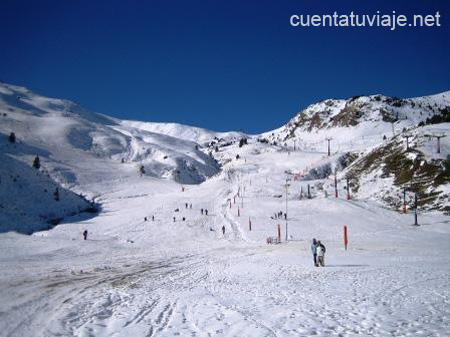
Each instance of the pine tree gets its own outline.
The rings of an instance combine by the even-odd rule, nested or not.
[[[53,195],[55,200],[58,201],[60,200],[59,195],[59,188],[57,187]]]
[[[40,160],[39,156],[36,156],[35,158],[32,166],[36,169],[39,169],[40,167]]]
[[[11,132],[10,136],[9,137],[9,142],[11,143],[15,143],[16,141],[16,137],[14,132]]]
[[[241,138],[241,140],[239,142],[239,147],[242,147],[243,145],[247,145],[248,143],[246,138]]]

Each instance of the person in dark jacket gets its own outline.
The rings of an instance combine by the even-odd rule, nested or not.
[[[86,230],[84,230],[83,234],[84,240],[87,240],[88,231]]]
[[[313,258],[314,264],[317,268],[318,265],[317,258],[317,249],[318,243],[314,237],[311,244],[311,251],[313,255]]]

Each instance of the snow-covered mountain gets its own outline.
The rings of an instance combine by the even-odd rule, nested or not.
[[[294,148],[305,151],[321,152],[327,155],[329,146],[330,156],[311,166],[304,175],[306,179],[324,179],[337,171],[339,179],[345,184],[348,176],[350,180],[350,187],[355,197],[380,201],[389,207],[400,209],[403,199],[403,190],[407,189],[406,202],[412,207],[414,192],[419,194],[419,207],[424,210],[437,209],[447,212],[450,210],[450,171],[449,167],[450,139],[449,135],[450,127],[450,91],[430,96],[406,99],[393,98],[380,95],[354,97],[344,100],[327,100],[311,105],[299,113],[284,126],[260,136],[264,140],[292,150]],[[441,152],[437,153],[437,136],[443,136],[440,140]],[[328,187],[333,190],[333,182]],[[344,169],[354,161],[350,168]]]
[[[436,152],[436,136],[449,133],[447,102],[448,93],[412,100],[423,108],[377,96],[315,104],[282,128],[260,135],[220,133],[182,125],[123,121],[87,111],[74,102],[38,96],[24,88],[0,84],[0,306],[0,336],[314,336],[400,336],[413,335],[446,336],[450,328],[449,292],[450,256],[448,216],[441,212],[448,205],[450,136],[441,139],[441,154]],[[417,227],[409,206],[406,214],[399,212],[403,187],[408,187],[408,205],[413,192],[419,192],[420,209]],[[311,251],[311,238],[320,239],[326,247],[325,267],[315,268]],[[343,227],[349,231],[348,247],[343,245]],[[351,199],[347,200],[346,178],[350,177]],[[327,156],[327,140],[330,136],[331,154]]]
[[[216,133],[207,130],[175,124],[141,123],[121,120],[88,111],[78,104],[71,101],[44,97],[34,93],[26,88],[0,83],[0,144],[2,188],[0,195],[1,207],[9,212],[2,212],[1,225],[2,231],[14,228],[25,232],[32,222],[37,224],[78,212],[92,206],[82,198],[77,201],[75,195],[70,198],[64,194],[70,190],[77,194],[86,194],[86,186],[101,181],[108,183],[132,176],[152,177],[158,179],[170,179],[182,184],[194,184],[199,183],[219,172],[219,165],[207,152],[202,150],[203,143],[207,143],[217,137],[232,139],[238,137],[238,133]],[[61,200],[57,205],[53,204],[51,196],[57,186],[60,190]],[[40,157],[42,169],[38,170],[29,169],[36,155]],[[89,202],[99,194],[91,189],[86,196]],[[17,140],[12,144],[8,139],[12,132]],[[24,210],[23,207],[25,200],[27,205],[35,205]],[[37,225],[32,228],[43,228],[44,225]],[[11,223],[20,223],[19,228]]]
[[[10,132],[15,132],[19,140],[25,143],[48,151],[50,155],[43,158],[51,166],[64,165],[66,173],[61,182],[72,183],[78,173],[66,165],[68,161],[75,165],[77,161],[90,161],[96,159],[119,163],[123,162],[129,170],[132,164],[137,171],[142,164],[146,175],[157,177],[173,178],[182,183],[198,183],[217,173],[218,168],[213,159],[198,149],[198,144],[192,140],[170,136],[177,133],[177,129],[184,130],[184,126],[173,125],[170,133],[166,127],[163,132],[150,132],[151,124],[139,128],[133,127],[133,122],[122,121],[102,115],[90,112],[75,103],[65,100],[47,98],[35,94],[24,88],[4,84],[0,85],[0,108],[3,114],[0,132],[6,135]]]
[[[412,192],[419,192],[424,209],[448,210],[448,154],[450,137],[441,139],[443,151],[438,155],[434,155],[433,140],[423,136],[448,133],[450,125],[443,123],[419,127],[433,117],[447,113],[450,108],[450,92],[420,98],[400,99],[378,95],[354,97],[346,100],[327,100],[311,105],[292,118],[285,126],[260,135],[250,136],[236,132],[221,133],[174,123],[154,123],[122,120],[91,112],[71,101],[40,96],[25,88],[6,84],[0,84],[0,122],[2,166],[4,185],[18,179],[15,175],[21,163],[22,179],[34,179],[28,186],[44,185],[39,190],[49,191],[58,187],[62,193],[88,194],[78,200],[64,197],[60,199],[72,201],[62,207],[51,207],[51,202],[41,203],[53,208],[47,210],[19,211],[24,217],[23,223],[48,221],[91,208],[90,203],[100,194],[90,189],[87,193],[85,186],[102,181],[106,184],[133,176],[151,177],[157,179],[169,179],[182,184],[198,184],[218,173],[240,155],[246,155],[238,144],[243,139],[247,139],[245,147],[252,154],[299,150],[326,154],[329,141],[331,155],[309,165],[307,172],[301,172],[305,180],[324,180],[336,171],[341,171],[357,158],[356,162],[338,176],[343,180],[348,176],[352,177],[351,186],[356,197],[380,200],[390,207],[399,207],[401,190],[406,187]],[[2,208],[18,211],[24,197],[18,194],[16,198],[8,198],[14,185],[2,190]],[[34,189],[22,188],[30,203],[37,205],[41,194]],[[43,167],[40,172],[27,169],[38,154]],[[405,135],[410,135],[412,151],[406,152]],[[6,140],[12,132],[17,137],[16,144],[11,144]],[[402,160],[403,166],[388,164]],[[425,174],[427,179],[417,179]]]
[[[434,95],[416,98],[401,99],[379,95],[365,96],[357,96],[347,99],[329,99],[311,105],[297,114],[284,126],[262,135],[271,141],[287,145],[292,147],[295,140],[297,147],[301,148],[327,151],[326,138],[330,139],[331,152],[353,151],[379,145],[384,137],[390,138],[406,130],[416,127],[420,123],[450,107],[450,91]]]

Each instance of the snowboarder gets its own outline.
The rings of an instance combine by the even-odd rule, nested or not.
[[[317,259],[317,242],[315,238],[313,238],[311,245],[311,249],[313,256],[314,265],[317,267],[318,266]]]
[[[225,227],[223,224],[222,229],[223,235],[225,235]]]
[[[318,265],[324,267],[324,257],[326,250],[325,246],[319,241],[317,243],[317,255]]]
[[[87,240],[88,231],[86,230],[84,230],[83,234],[84,240]]]

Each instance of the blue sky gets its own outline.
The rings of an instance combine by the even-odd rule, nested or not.
[[[0,8],[0,81],[25,86],[44,95],[75,100],[91,110],[126,119],[167,122],[178,122],[218,130],[239,130],[256,133],[279,127],[305,106],[325,98],[344,98],[356,95],[382,93],[393,96],[412,97],[450,90],[450,31],[449,27],[450,5],[449,1],[400,1],[246,0],[176,1],[23,1],[1,0]],[[351,10],[358,14],[390,14],[394,11],[405,16],[434,14],[439,10],[441,17],[441,27],[401,27],[393,31],[385,27],[293,27],[288,23],[292,14],[349,14]]]

